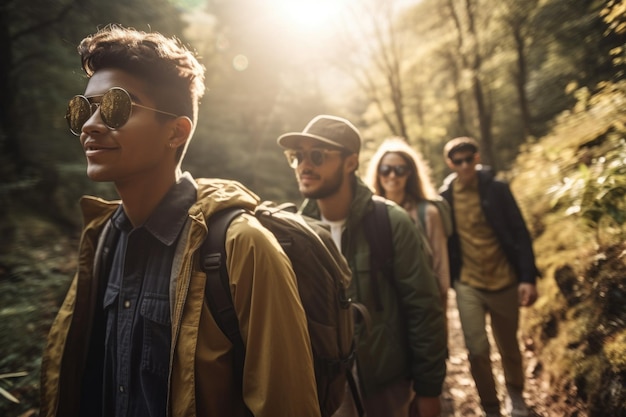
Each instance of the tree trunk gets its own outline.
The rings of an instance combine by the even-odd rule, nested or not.
[[[527,75],[527,65],[525,51],[525,40],[521,32],[521,30],[518,26],[513,32],[517,57],[517,70],[515,78],[515,82],[518,95],[521,119],[523,130],[524,141],[526,141],[529,136],[533,135],[528,97],[526,91]]]
[[[472,58],[471,62],[472,80],[472,88],[478,117],[481,145],[481,156],[484,163],[492,166],[494,170],[497,170],[497,163],[493,149],[493,139],[491,129],[491,112],[486,106],[480,75],[482,60],[479,43],[474,21],[475,17],[474,10],[475,3],[470,0],[466,0],[465,4],[468,21],[468,31],[472,41]]]
[[[19,144],[19,135],[15,124],[14,109],[15,97],[16,93],[15,84],[12,80],[11,73],[11,69],[13,62],[12,45],[12,41],[5,13],[0,13],[0,49],[1,53],[0,60],[0,91],[3,91],[0,95],[0,152],[2,152],[1,162],[3,166],[0,171],[3,177],[8,178],[14,177],[20,170],[24,166]]]

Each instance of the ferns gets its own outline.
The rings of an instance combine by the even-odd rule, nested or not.
[[[601,156],[596,157],[588,164],[580,163],[576,169],[563,178],[563,182],[549,189],[548,193],[551,197],[551,205],[554,210],[564,210],[565,215],[578,216],[583,220],[583,224],[596,231],[598,243],[604,246],[626,238],[626,139],[614,132],[603,143]]]

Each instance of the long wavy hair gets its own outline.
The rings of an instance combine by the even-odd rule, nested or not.
[[[365,177],[366,184],[373,190],[375,194],[385,197],[385,191],[381,184],[378,173],[378,169],[384,156],[390,153],[398,154],[405,162],[410,169],[410,173],[406,183],[405,190],[406,194],[417,202],[426,199],[430,199],[434,198],[438,195],[430,179],[431,169],[424,160],[419,152],[414,149],[401,137],[391,137],[384,140],[370,160]]]

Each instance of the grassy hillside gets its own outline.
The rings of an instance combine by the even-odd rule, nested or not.
[[[626,121],[626,83],[608,85],[598,94],[591,96],[584,90],[579,92],[578,106],[560,118],[551,135],[526,148],[519,156],[510,180],[534,236],[538,265],[545,275],[538,284],[542,296],[534,308],[527,311],[524,318],[524,334],[533,340],[539,361],[536,372],[541,372],[554,398],[555,409],[562,409],[559,404],[582,404],[590,416],[626,416]]]

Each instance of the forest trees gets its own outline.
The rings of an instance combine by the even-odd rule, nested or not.
[[[528,62],[530,49],[533,45],[534,40],[532,22],[533,17],[538,5],[538,0],[529,0],[522,2],[515,0],[503,0],[500,5],[502,9],[502,13],[501,17],[504,24],[510,28],[510,37],[513,43],[513,48],[515,52],[515,64],[511,69],[511,77],[514,83],[517,93],[519,109],[522,127],[523,141],[534,135],[534,131],[532,123],[532,117],[528,94],[529,65]]]
[[[182,34],[184,25],[179,12],[168,0],[137,0],[131,3],[121,0],[111,0],[104,3],[92,0],[68,0],[53,2],[45,0],[30,0],[26,2],[6,0],[0,6],[0,151],[0,210],[3,214],[16,204],[23,203],[50,216],[63,225],[78,221],[73,210],[80,195],[92,189],[90,183],[86,181],[82,164],[84,159],[75,138],[69,134],[63,118],[68,99],[84,90],[86,80],[80,68],[80,60],[76,53],[76,46],[83,37],[110,23],[118,23],[144,30],[154,29],[170,35]]]
[[[406,111],[406,101],[404,97],[406,91],[407,63],[410,53],[406,42],[407,28],[397,17],[397,8],[394,1],[383,2],[365,1],[352,5],[342,25],[344,29],[338,32],[342,47],[332,59],[332,64],[340,69],[351,78],[362,92],[368,105],[375,108],[379,117],[390,134],[409,140],[411,135],[408,129]],[[362,41],[369,38],[369,42]]]
[[[22,7],[18,7],[17,1],[9,1],[4,3],[0,10],[0,50],[2,55],[0,61],[0,114],[0,148],[2,156],[2,176],[8,178],[14,178],[22,172],[28,163],[26,153],[21,150],[19,112],[18,92],[28,70],[37,59],[41,52],[29,47],[28,39],[34,35],[45,33],[58,24],[62,23],[74,3],[69,3],[55,10],[40,11],[36,13],[36,6],[29,12]]]
[[[172,34],[182,33],[183,25],[180,19],[176,20],[175,8],[165,0],[154,2],[143,1],[147,7],[143,7],[140,0],[131,5],[119,0],[113,0],[104,5],[99,2],[87,0],[67,0],[60,2],[51,2],[43,0],[32,0],[26,3],[15,0],[6,0],[0,7],[0,43],[2,54],[0,76],[0,111],[0,137],[5,165],[20,173],[42,156],[42,148],[57,154],[56,147],[38,143],[34,150],[23,149],[33,141],[51,135],[58,138],[63,135],[63,121],[64,107],[71,91],[80,91],[84,86],[84,79],[75,76],[80,73],[80,62],[74,51],[80,39],[107,23],[119,23],[147,30],[153,28]],[[4,174],[11,176],[10,171]]]
[[[607,26],[600,13],[605,2],[576,0],[576,8],[567,0],[528,1],[514,0],[501,1],[485,0],[425,0],[399,13],[389,27],[410,28],[412,39],[406,40],[406,32],[402,32],[405,46],[397,75],[388,70],[370,81],[368,85],[382,85],[392,79],[401,80],[401,91],[379,89],[375,104],[381,121],[395,120],[398,114],[404,115],[406,136],[423,151],[440,174],[443,168],[439,155],[431,152],[441,148],[443,142],[454,136],[473,135],[483,143],[483,161],[503,170],[509,167],[521,144],[545,134],[555,116],[573,104],[572,86],[587,86],[593,90],[597,82],[610,76],[616,69],[608,70],[609,52],[623,42],[617,34],[606,31]],[[376,42],[364,45],[362,49],[379,45],[369,62],[363,64],[366,70],[375,69],[384,57],[393,55],[397,48],[393,37],[379,38]],[[371,89],[363,86],[363,97],[371,98]],[[397,129],[390,128],[388,133],[397,134]],[[386,91],[387,96],[380,96],[380,91]],[[412,132],[420,132],[414,139]]]
[[[216,1],[200,0],[111,0],[105,4],[94,0],[28,1],[6,0],[0,7],[0,83],[3,93],[0,97],[0,174],[3,180],[0,197],[4,200],[23,184],[30,188],[18,198],[31,199],[40,192],[47,194],[39,200],[58,202],[57,190],[72,190],[65,200],[70,201],[79,193],[90,191],[84,178],[80,149],[66,131],[63,116],[68,98],[80,91],[86,83],[74,51],[78,41],[101,25],[116,22],[146,30],[155,30],[193,40],[207,69],[208,91],[201,106],[200,121],[185,164],[196,176],[220,176],[242,180],[265,198],[283,200],[299,198],[294,182],[274,139],[287,130],[300,130],[317,113],[335,113],[348,117],[360,127],[369,150],[387,135],[403,136],[429,159],[438,183],[446,172],[440,153],[443,143],[455,135],[472,135],[483,142],[483,159],[501,169],[508,169],[522,144],[547,133],[555,116],[575,104],[574,90],[586,86],[593,91],[599,81],[623,77],[624,59],[615,67],[611,53],[624,44],[624,33],[610,31],[601,14],[605,0],[472,0],[372,1],[340,0],[351,10],[337,26],[314,26],[306,30],[281,19],[271,5],[251,0]],[[620,25],[618,17],[609,24]]]

